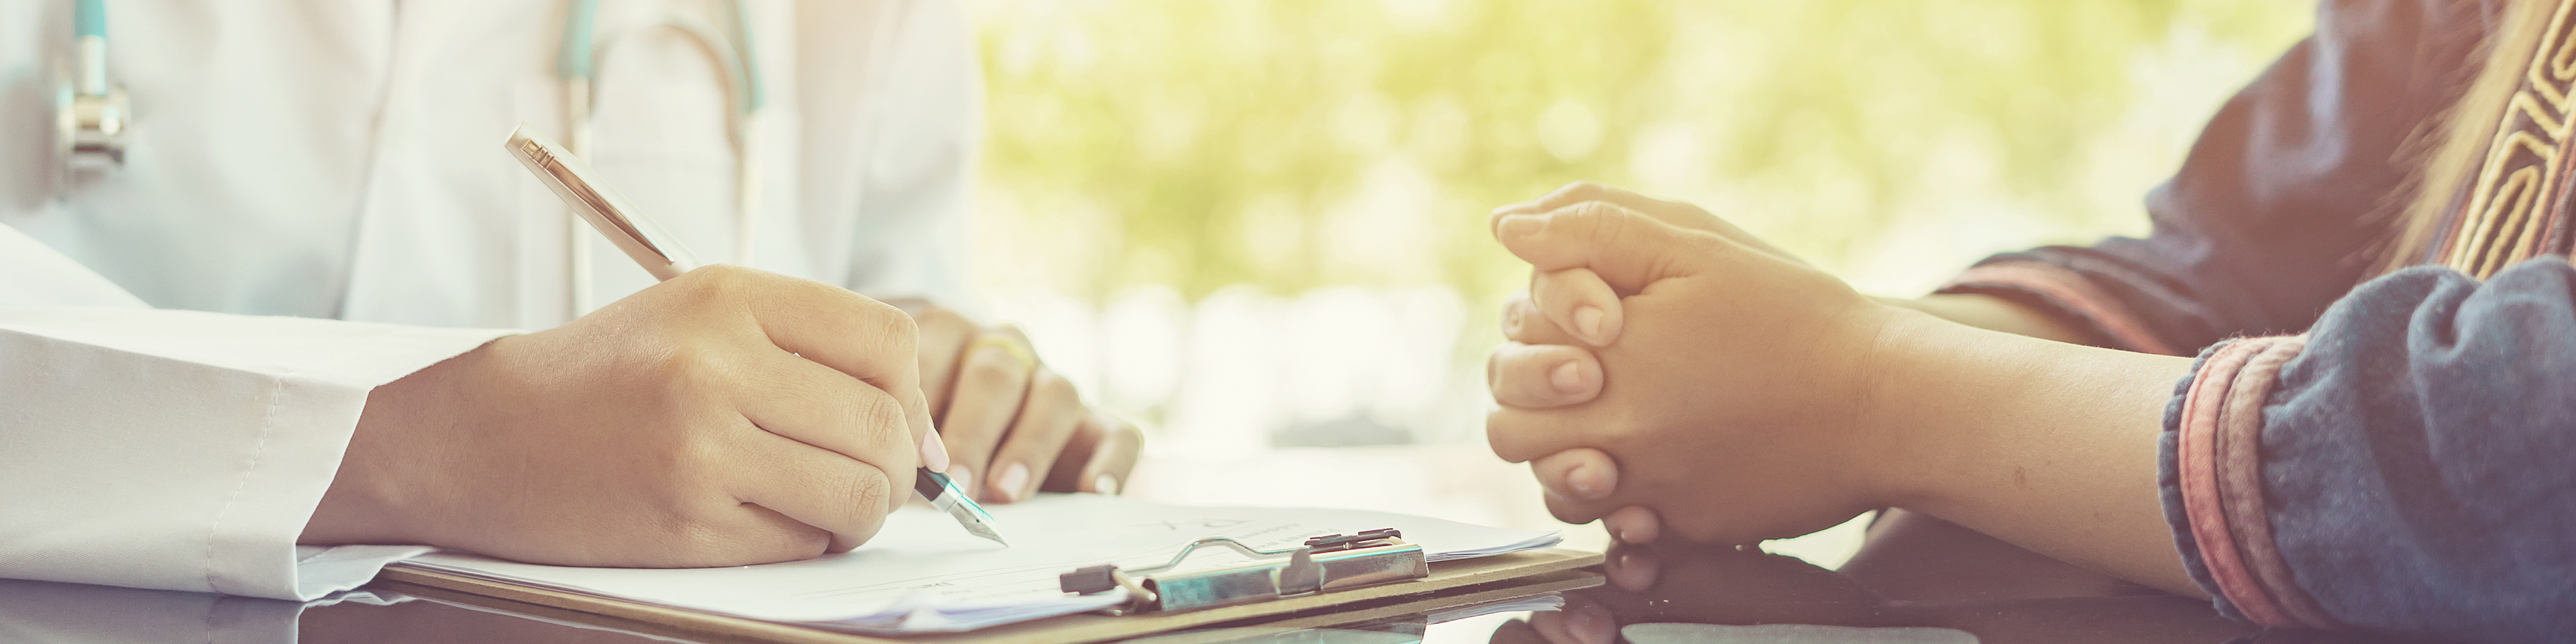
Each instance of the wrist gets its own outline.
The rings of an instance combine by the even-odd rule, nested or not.
[[[459,421],[453,415],[469,407],[460,389],[470,371],[480,364],[492,344],[487,344],[371,390],[330,486],[298,541],[318,545],[361,544],[441,544],[436,528],[447,523],[437,518],[438,498],[452,487],[433,480],[444,468],[439,443]]]
[[[1969,438],[1953,428],[1967,394],[1960,387],[1976,371],[2004,366],[1984,363],[1961,355],[1991,333],[1910,307],[1889,306],[1864,363],[1855,426],[1858,484],[1875,506],[1914,508],[1942,495],[1939,472],[1962,465],[1957,455]]]

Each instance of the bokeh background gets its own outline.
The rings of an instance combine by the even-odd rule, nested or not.
[[[2223,0],[1592,0],[1581,2],[1438,0],[972,0],[990,95],[978,210],[976,277],[988,314],[1024,326],[1050,364],[1082,386],[1096,405],[1128,415],[1149,428],[1149,461],[1130,486],[1135,495],[1186,503],[1330,504],[1386,508],[1498,525],[1553,527],[1523,469],[1498,462],[1482,446],[1483,354],[1499,341],[1495,311],[1528,274],[1487,237],[1487,211],[1583,178],[1694,202],[1878,295],[1917,296],[1989,252],[2145,231],[2140,196],[2170,173],[2215,107],[2311,28],[2309,4]],[[1856,524],[1770,547],[1834,566],[1856,544]],[[1598,530],[1575,529],[1576,543],[1599,543]]]

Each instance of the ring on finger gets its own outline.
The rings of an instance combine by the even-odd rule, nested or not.
[[[1034,372],[1038,364],[1038,359],[1030,348],[1015,338],[1008,335],[993,333],[985,333],[980,335],[967,345],[964,355],[972,356],[988,347],[997,347],[1014,360],[1018,372],[1025,376]]]

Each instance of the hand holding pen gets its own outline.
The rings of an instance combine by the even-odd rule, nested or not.
[[[955,518],[971,533],[1004,544],[986,512],[939,471],[948,468],[948,455],[932,426],[919,385],[918,368],[908,362],[840,362],[832,359],[833,342],[818,336],[818,342],[800,349],[783,342],[765,353],[788,352],[788,362],[779,367],[819,372],[823,366],[845,375],[850,384],[874,385],[873,390],[834,400],[805,400],[793,404],[799,411],[780,410],[783,416],[833,416],[857,411],[865,433],[884,434],[897,427],[907,427],[920,446],[921,466],[909,472],[888,469],[887,482],[910,480],[911,486],[934,506]],[[812,288],[832,289],[845,299],[865,302],[867,308],[891,311],[892,307],[828,285],[747,269],[714,266],[700,271],[693,256],[671,236],[612,191],[587,176],[588,168],[557,146],[534,136],[522,125],[504,147],[598,231],[657,278],[669,282],[690,274],[715,271],[720,279],[794,281]],[[839,446],[847,437],[827,436],[783,436],[864,462],[885,461],[882,446]],[[835,550],[845,550],[874,533],[873,524],[865,535],[836,531]],[[760,417],[746,417],[757,429],[772,429]],[[907,318],[897,327],[907,336],[913,329]],[[900,342],[906,353],[912,351],[912,337]],[[865,337],[868,331],[857,328],[850,337]],[[797,520],[803,520],[787,510],[770,508]],[[900,493],[887,495],[899,503]]]
[[[913,329],[903,312],[837,287],[738,267],[709,266],[651,287],[558,327],[502,337],[371,390],[362,407],[344,410],[358,419],[337,471],[298,541],[308,544],[425,544],[541,564],[642,567],[732,566],[804,559],[852,548],[872,537],[905,499],[925,456],[914,433],[927,413],[918,397],[893,395],[918,388]],[[313,386],[291,381],[283,391],[292,397]]]

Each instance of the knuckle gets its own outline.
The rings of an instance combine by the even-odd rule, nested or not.
[[[719,486],[725,468],[722,464],[729,449],[726,440],[709,431],[690,431],[658,454],[656,466],[668,475],[662,478],[670,487],[666,493],[675,501],[694,497],[697,492]]]
[[[889,395],[876,394],[862,396],[849,407],[854,430],[868,431],[872,434],[883,435],[895,432],[910,431],[906,415],[898,402]]]
[[[1491,364],[1490,385],[1501,403],[1507,406],[1519,406],[1530,401],[1532,391],[1528,374],[1531,352],[1528,347],[1514,347],[1512,351],[1499,353]]]
[[[911,351],[919,335],[921,326],[917,320],[891,305],[876,300],[863,298],[872,305],[883,336],[889,347],[902,349],[906,352]]]
[[[1070,401],[1078,398],[1079,393],[1071,381],[1049,369],[1040,368],[1031,374],[1032,381],[1031,386],[1032,398],[1060,401]]]
[[[1615,204],[1601,201],[1590,202],[1597,206],[1589,212],[1596,225],[1604,229],[1605,233],[1614,235],[1618,230],[1629,222],[1629,216],[1633,212]]]
[[[1610,216],[1618,207],[1606,201],[1594,199],[1582,201],[1574,206],[1569,212],[1572,217],[1582,219],[1597,219]]]
[[[659,387],[668,401],[694,400],[725,383],[732,382],[726,373],[731,370],[721,351],[693,343],[681,343],[651,357],[647,369],[658,378]]]
[[[730,281],[739,281],[754,275],[752,270],[741,266],[729,264],[711,264],[701,267],[700,273],[704,273],[711,279]]]
[[[838,499],[849,499],[853,501],[837,518],[843,525],[828,526],[837,530],[864,520],[868,508],[876,506],[871,501],[881,501],[865,482],[869,477],[861,470],[874,471],[875,467],[862,463],[851,462],[840,464],[833,468],[841,471],[814,472],[812,478],[818,481],[815,491],[821,498]]]
[[[890,508],[899,500],[891,495],[893,486],[882,472],[873,467],[861,466],[859,471],[851,479],[846,498],[853,499],[854,524],[863,525],[875,523],[883,514],[875,508]]]
[[[1001,355],[996,351],[986,351],[981,350],[973,352],[959,376],[961,382],[966,382],[985,387],[1002,387],[1018,381],[1022,378],[1023,374],[1009,356]]]
[[[690,284],[699,296],[715,296],[735,292],[752,287],[755,278],[750,269],[726,264],[710,264],[682,276],[694,279]]]
[[[956,314],[938,307],[927,307],[918,313],[907,312],[894,304],[856,293],[840,287],[814,281],[811,286],[835,300],[835,308],[844,310],[845,318],[856,321],[868,328],[879,329],[886,335],[909,335],[917,333],[922,319],[945,319]]]
[[[1486,425],[1488,444],[1498,457],[1508,462],[1524,462],[1530,460],[1530,456],[1523,453],[1516,435],[1509,427],[1515,412],[1507,409],[1497,409],[1489,412]]]
[[[1144,439],[1144,435],[1141,429],[1130,424],[1120,423],[1117,428],[1111,431],[1111,435],[1118,439],[1118,444],[1124,445],[1124,451],[1131,455],[1140,452]]]

